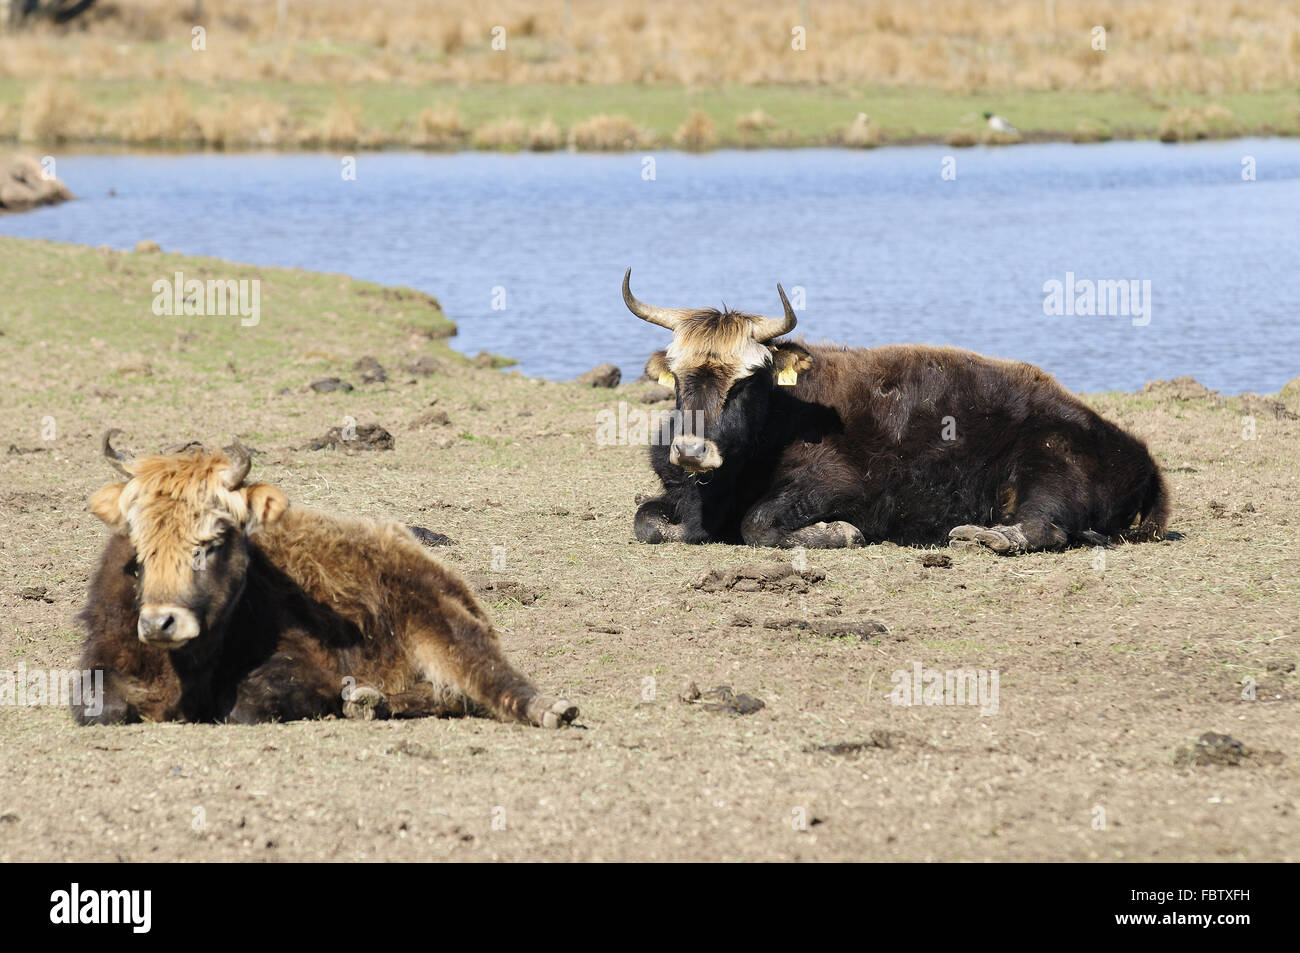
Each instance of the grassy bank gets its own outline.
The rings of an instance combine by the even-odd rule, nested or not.
[[[1295,532],[1300,423],[1266,402],[1224,400],[1189,387],[1090,396],[1097,409],[1147,440],[1170,480],[1177,536],[1161,543],[1008,558],[952,550],[950,567],[922,565],[921,551],[888,545],[807,554],[807,586],[702,591],[702,574],[788,559],[788,554],[721,546],[639,546],[630,535],[636,496],[655,490],[643,447],[596,445],[597,412],[643,397],[632,367],[614,392],[476,368],[446,348],[447,321],[428,296],[330,275],[0,238],[0,421],[0,669],[72,667],[78,655],[77,613],[105,530],[85,509],[87,495],[113,478],[97,447],[104,427],[120,426],[135,451],[238,433],[255,450],[253,478],[277,482],[295,505],[407,519],[453,537],[439,557],[477,581],[511,659],[541,685],[577,701],[585,729],[545,733],[479,719],[77,729],[62,709],[0,706],[1,859],[281,860],[576,859],[1298,860],[1293,803],[1300,729],[1295,618],[1300,607],[1300,549]],[[1001,672],[999,710],[890,704],[892,675],[916,665]],[[236,317],[154,315],[154,280],[259,278],[260,322],[244,327]],[[391,450],[308,450],[311,440],[347,419],[384,426],[395,438]],[[677,697],[688,682],[706,690],[722,683],[765,702],[754,715],[717,714]],[[1234,767],[1186,756],[1204,731],[1228,732],[1247,747]],[[363,383],[364,356],[387,368],[387,380]],[[330,375],[355,386],[319,393],[308,385]],[[1244,414],[1254,415],[1254,440],[1242,439]]]
[[[0,78],[0,137],[43,149],[98,143],[185,148],[377,148],[533,150],[620,150],[660,147],[703,149],[734,147],[844,145],[867,147],[888,143],[944,142],[973,145],[987,136],[982,112],[990,109],[1010,119],[1025,140],[1178,139],[1300,134],[1300,96],[1293,91],[1155,95],[1150,93],[1003,90],[975,93],[882,87],[730,86],[708,89],[620,84],[597,86],[549,85],[400,86],[364,82],[342,90],[331,85],[256,81],[209,85],[121,80],[37,82]]]

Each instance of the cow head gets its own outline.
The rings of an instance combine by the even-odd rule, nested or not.
[[[137,635],[144,643],[175,649],[220,627],[242,592],[249,560],[247,536],[279,518],[288,502],[276,487],[259,483],[243,485],[250,468],[249,454],[237,441],[224,451],[210,452],[193,443],[158,454],[135,459],[113,448],[111,441],[119,431],[110,430],[103,436],[103,453],[127,481],[108,485],[90,496],[90,510],[116,532],[129,537],[137,556],[128,570],[138,576],[139,617]]]
[[[623,279],[623,296],[626,306],[637,317],[672,331],[673,339],[667,350],[654,353],[646,365],[647,374],[674,388],[679,414],[673,419],[669,462],[699,475],[716,471],[729,459],[748,457],[757,440],[772,391],[779,379],[787,381],[812,364],[807,350],[797,345],[771,343],[794,329],[797,319],[780,283],[777,287],[785,313],[780,319],[731,311],[656,308],[637,300],[630,291],[630,268]]]

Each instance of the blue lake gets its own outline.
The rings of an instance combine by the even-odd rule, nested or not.
[[[674,307],[728,306],[772,314],[781,311],[774,285],[803,289],[800,331],[810,340],[865,346],[894,342],[950,344],[1037,363],[1075,390],[1137,389],[1148,379],[1188,374],[1224,392],[1274,391],[1300,371],[1300,140],[1242,140],[1173,147],[1156,143],[1056,144],[968,150],[937,147],[652,154],[652,180],[643,155],[358,154],[355,180],[344,179],[339,155],[59,155],[56,172],[80,198],[62,206],[0,218],[0,233],[126,248],[147,237],[171,251],[336,272],[430,291],[462,329],[453,346],[470,353],[485,349],[518,357],[528,374],[567,379],[606,359],[635,377],[649,352],[666,344],[667,333],[634,319],[620,303],[620,278],[631,265],[636,295],[653,304]],[[1068,279],[1134,281],[1151,290],[1145,313],[1107,314],[1044,314],[1045,283]],[[1243,158],[1252,159],[1256,179],[1243,179]],[[274,320],[272,302],[263,301],[263,320]]]

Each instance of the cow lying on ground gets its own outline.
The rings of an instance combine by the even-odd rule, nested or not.
[[[730,311],[665,309],[646,305],[631,295],[629,270],[623,281],[623,300],[634,315],[673,332],[670,347],[651,356],[646,373],[675,388],[677,412],[666,416],[663,438],[651,442],[650,461],[666,492],[640,505],[634,531],[641,542],[743,542],[758,546],[836,548],[887,540],[906,545],[940,543],[988,548],[1004,554],[1067,546],[1158,539],[1165,530],[1169,505],[1163,477],[1143,442],[1097,414],[1038,368],[951,348],[900,345],[870,349],[811,346],[776,340],[794,329],[797,317],[778,284],[785,315],[777,319]]]
[[[238,441],[224,453],[192,448],[133,460],[111,448],[112,430],[104,438],[104,452],[127,479],[100,489],[90,499],[91,510],[115,532],[102,555],[82,617],[88,633],[80,666],[106,671],[102,714],[91,717],[84,706],[73,707],[80,723],[180,720],[251,723],[339,715],[362,717],[485,714],[538,726],[559,727],[578,714],[570,701],[542,694],[506,661],[489,618],[460,577],[426,553],[406,527],[291,507],[280,490],[265,483],[245,484],[251,461]]]

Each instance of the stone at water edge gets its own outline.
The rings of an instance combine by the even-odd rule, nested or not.
[[[575,382],[581,385],[596,388],[612,388],[617,387],[621,380],[621,370],[616,366],[607,362],[600,364],[576,378]]]
[[[46,205],[57,204],[74,198],[66,186],[56,178],[46,176],[44,168],[38,160],[29,156],[16,155],[0,163],[0,212],[19,212]]]

